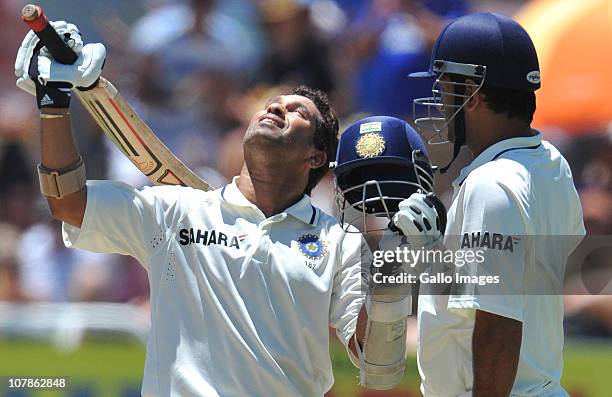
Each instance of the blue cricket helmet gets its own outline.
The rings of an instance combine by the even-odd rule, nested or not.
[[[419,190],[425,193],[433,191],[433,172],[425,146],[420,136],[407,122],[393,117],[381,116],[373,116],[358,121],[348,127],[340,137],[333,172],[336,178],[336,188],[343,201],[340,211],[342,213],[347,202],[352,207],[366,214],[391,217],[397,210],[400,202]]]
[[[460,149],[466,142],[465,131],[464,108],[471,98],[477,94],[485,84],[496,87],[527,92],[532,92],[540,88],[540,75],[538,59],[535,47],[528,34],[520,24],[509,17],[493,13],[472,13],[453,20],[442,31],[433,46],[429,70],[424,72],[411,73],[410,77],[436,77],[432,89],[432,96],[415,99],[413,103],[413,114],[415,125],[431,144],[452,142],[449,137],[453,137],[453,158],[440,172],[444,173],[458,156]],[[442,101],[443,97],[454,98],[454,103]]]
[[[443,73],[447,73],[479,77],[478,70],[482,71],[480,75],[488,85],[523,91],[534,91],[540,88],[539,63],[535,47],[529,35],[521,25],[510,17],[494,13],[472,13],[453,20],[442,31],[436,41],[432,50],[430,68],[425,72],[410,73],[410,77],[435,77]]]

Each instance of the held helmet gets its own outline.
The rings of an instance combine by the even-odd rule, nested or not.
[[[340,137],[335,161],[332,166],[335,177],[336,195],[341,223],[355,223],[359,217],[359,223],[364,222],[367,215],[371,215],[391,219],[398,209],[399,203],[417,191],[426,193],[433,191],[433,172],[424,143],[418,134],[407,122],[393,117],[375,116],[360,120],[348,127]],[[348,211],[357,210],[357,215],[347,216]]]

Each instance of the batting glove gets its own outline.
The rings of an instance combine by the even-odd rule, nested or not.
[[[441,239],[443,230],[438,212],[435,207],[443,207],[437,198],[432,194],[427,195],[420,193],[414,193],[407,199],[400,202],[398,211],[394,216],[392,222],[388,227],[392,230],[398,231],[405,236],[412,249],[417,249],[430,246],[437,242]]]
[[[99,77],[106,58],[106,50],[103,44],[95,43],[84,45],[80,33],[75,25],[62,21],[50,22],[54,28],[79,57],[73,65],[64,65],[54,60],[33,31],[29,31],[19,48],[15,64],[15,73],[17,77],[17,87],[37,97],[37,103],[39,108],[49,107],[64,108],[69,106],[70,100],[70,90],[74,88],[84,88],[94,86]]]

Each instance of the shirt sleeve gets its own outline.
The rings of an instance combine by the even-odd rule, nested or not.
[[[365,298],[365,294],[362,288],[361,277],[361,269],[362,263],[366,263],[365,258],[369,257],[369,250],[366,243],[362,240],[361,235],[355,229],[355,233],[344,233],[341,243],[340,264],[336,271],[333,282],[331,301],[329,315],[329,324],[336,329],[336,334],[346,347],[350,339],[356,331],[357,318],[363,304]]]
[[[183,188],[174,186],[135,188],[123,183],[111,181],[87,181],[87,203],[83,221],[80,228],[63,223],[63,239],[66,247],[77,248],[99,253],[115,253],[133,256],[147,269],[150,256],[165,243],[167,234],[180,217],[179,193]]]
[[[448,302],[448,309],[464,316],[473,317],[476,309],[485,311],[523,322],[524,288],[524,278],[527,248],[530,240],[527,232],[526,195],[522,192],[521,183],[512,183],[514,189],[509,187],[509,183],[489,178],[475,178],[466,185],[462,203],[463,219],[460,236],[451,236],[459,241],[459,248],[456,252],[454,282]],[[459,254],[467,259],[458,267]],[[457,277],[463,277],[458,283]],[[471,250],[471,256],[467,254]]]

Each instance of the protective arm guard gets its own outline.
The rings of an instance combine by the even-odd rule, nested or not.
[[[406,321],[411,312],[412,296],[406,296],[398,301],[383,301],[373,298],[366,301],[366,309],[368,313],[368,320],[362,353],[360,359],[360,384],[365,387],[378,390],[386,390],[395,387],[401,380],[404,374],[406,354]]]
[[[386,390],[395,387],[402,379],[405,368],[406,351],[407,317],[411,314],[412,308],[411,285],[406,283],[394,284],[383,283],[377,284],[370,281],[371,288],[366,298],[366,310],[368,317],[364,341],[361,348],[354,335],[354,341],[357,353],[357,357],[351,352],[350,356],[352,361],[360,370],[360,385],[367,388],[378,390]],[[381,273],[389,275],[410,271],[400,264],[391,264],[390,268],[381,268]],[[381,242],[381,250],[385,245],[397,247],[400,243],[399,238],[395,233],[390,233]]]

